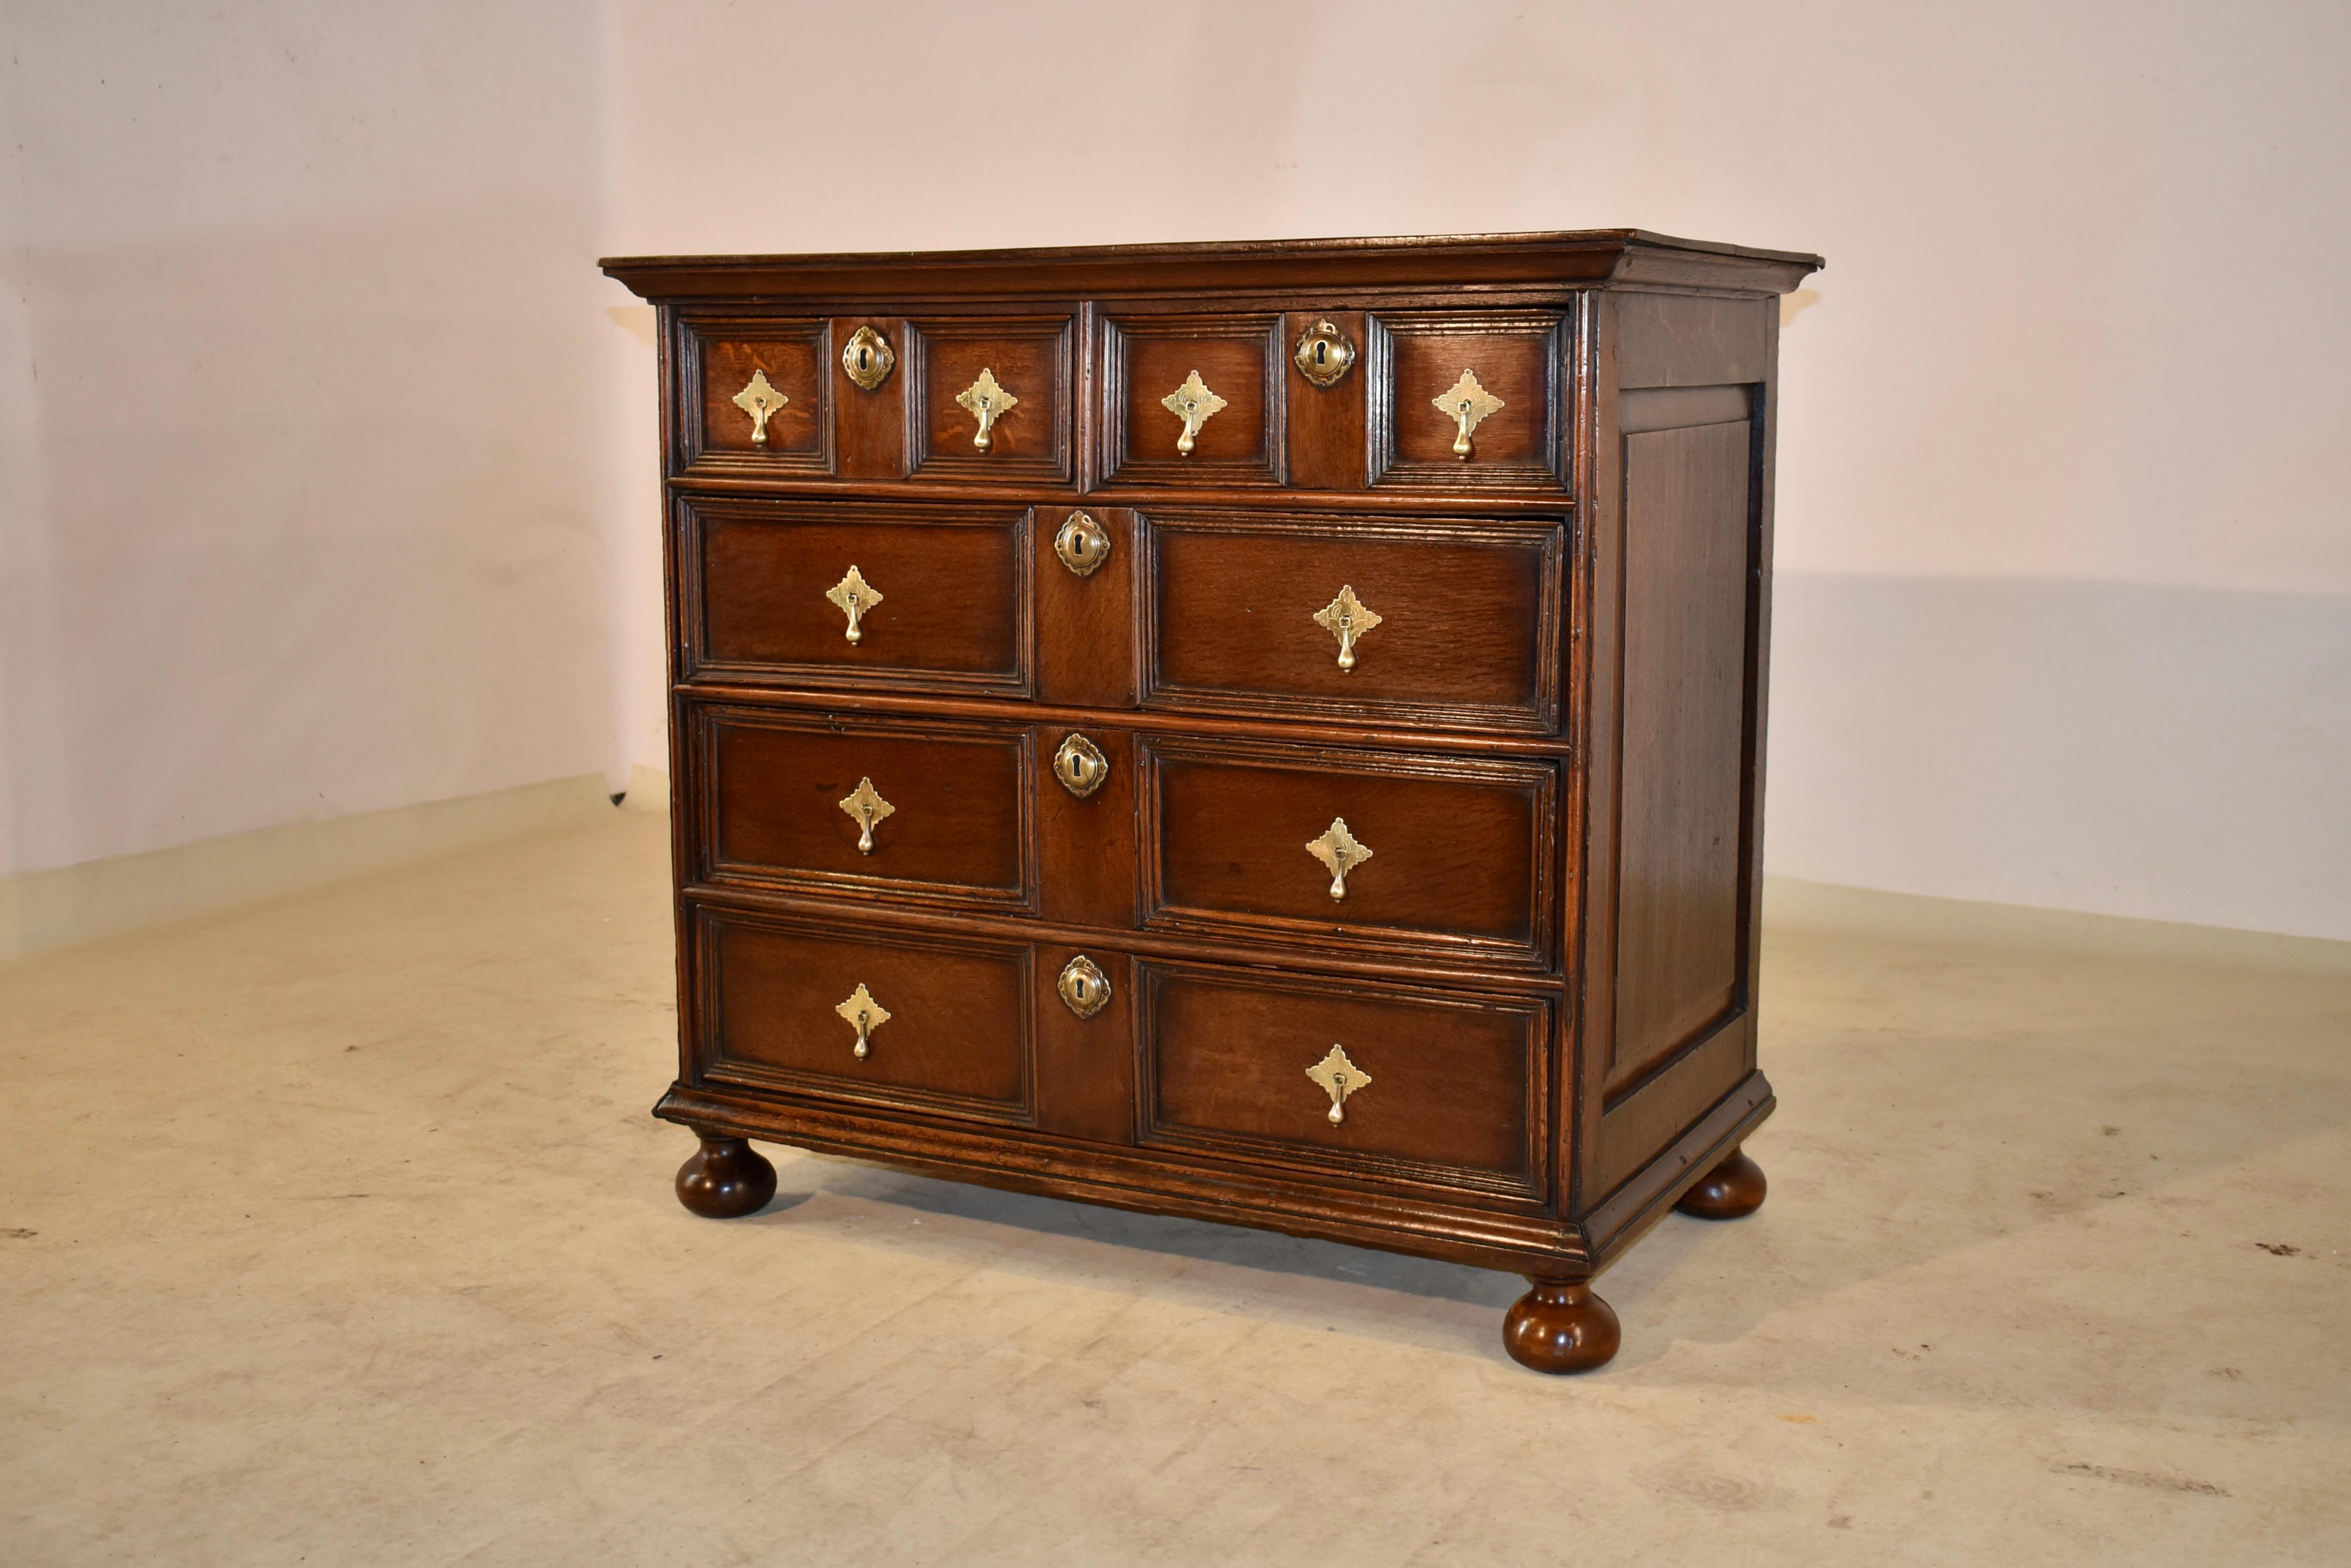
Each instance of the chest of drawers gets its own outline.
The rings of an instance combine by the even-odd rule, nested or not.
[[[903,254],[620,259],[604,269],[659,306],[681,1043],[679,1076],[655,1110],[700,1136],[677,1190],[697,1214],[748,1213],[775,1189],[758,1138],[1070,1198],[1263,1227],[1520,1272],[1533,1284],[1503,1323],[1510,1354],[1547,1372],[1605,1362],[1619,1328],[1590,1279],[1670,1210],[1722,1218],[1752,1210],[1764,1185],[1740,1144],[1773,1106],[1754,1048],[1778,306],[1819,258],[1606,231],[1539,235]]]

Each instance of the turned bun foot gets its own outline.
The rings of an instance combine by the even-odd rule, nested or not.
[[[778,1179],[773,1165],[739,1137],[698,1134],[701,1148],[678,1169],[674,1187],[681,1204],[697,1216],[716,1219],[741,1217],[759,1210],[774,1197]]]
[[[1766,1177],[1759,1166],[1740,1150],[1734,1150],[1684,1193],[1675,1207],[1684,1214],[1708,1220],[1729,1220],[1751,1214],[1763,1203],[1767,1189]]]
[[[1503,1342],[1510,1356],[1521,1365],[1546,1374],[1569,1374],[1591,1370],[1607,1363],[1617,1351],[1622,1336],[1615,1312],[1585,1283],[1565,1283],[1530,1280],[1534,1288],[1508,1309],[1503,1326]]]

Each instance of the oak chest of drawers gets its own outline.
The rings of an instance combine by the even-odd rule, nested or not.
[[[1764,1189],[1740,1143],[1773,1106],[1755,1058],[1755,985],[1778,306],[1818,258],[1611,231],[1520,236],[905,254],[609,260],[604,269],[660,306],[681,1065],[657,1112],[700,1135],[677,1189],[696,1213],[748,1213],[773,1195],[759,1138],[1071,1198],[1249,1224],[1520,1272],[1535,1287],[1505,1317],[1504,1344],[1527,1366],[1566,1372],[1605,1361],[1619,1330],[1589,1279],[1666,1212],[1747,1213]]]

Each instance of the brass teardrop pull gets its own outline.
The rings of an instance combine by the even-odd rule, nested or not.
[[[1334,1044],[1325,1056],[1305,1071],[1306,1075],[1323,1088],[1332,1101],[1326,1118],[1334,1126],[1343,1124],[1345,1100],[1370,1085],[1371,1078],[1353,1063],[1340,1044]]]
[[[1456,421],[1457,434],[1451,449],[1456,456],[1466,461],[1472,453],[1471,433],[1484,420],[1506,406],[1504,400],[1485,390],[1470,369],[1465,369],[1456,385],[1431,400],[1438,410]]]
[[[858,1059],[864,1059],[870,1054],[872,1033],[881,1025],[888,1022],[893,1015],[873,998],[865,984],[860,981],[849,998],[837,1005],[835,1012],[857,1032],[852,1055]]]

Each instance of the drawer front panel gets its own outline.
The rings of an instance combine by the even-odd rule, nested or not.
[[[1370,423],[1372,483],[1376,488],[1562,492],[1568,474],[1564,437],[1568,336],[1563,315],[1550,311],[1463,311],[1382,312],[1368,327],[1369,395],[1375,400]],[[1458,410],[1465,396],[1482,410],[1479,395],[1499,404],[1481,413],[1468,434],[1468,455],[1456,451],[1463,437]]]
[[[799,1094],[1025,1125],[1033,1123],[1032,960],[1027,947],[946,938],[854,937],[770,918],[703,909],[696,913],[702,1072],[710,1079]],[[859,1012],[865,1014],[865,1054],[857,1054]]]
[[[1564,524],[1507,526],[1446,520],[1384,522],[1367,519],[1181,514],[1148,518],[1154,594],[1148,626],[1149,706],[1545,733],[1557,731]],[[1362,620],[1355,605],[1379,618],[1369,630],[1333,628],[1343,614]]]
[[[1283,423],[1283,317],[1276,311],[1225,315],[1105,315],[1098,333],[1101,450],[1096,460],[1104,483],[1276,486],[1285,481]]]
[[[1172,963],[1144,966],[1144,1142],[1315,1167],[1365,1179],[1428,1182],[1530,1199],[1543,1193],[1546,1062],[1550,1008],[1542,1000],[1472,996],[1354,981],[1258,976]]]
[[[683,319],[677,342],[680,365],[677,412],[680,427],[673,435],[681,467],[694,472],[795,479],[828,475],[834,470],[831,321],[823,317],[688,317]]]
[[[1283,744],[1246,745],[1169,738],[1142,741],[1146,927],[1259,935],[1321,944],[1335,937],[1421,950],[1458,960],[1529,968],[1550,966],[1557,770],[1550,762],[1426,756]]]
[[[915,479],[1067,487],[1074,482],[1075,316],[1072,310],[1030,316],[915,318],[906,322],[906,356],[914,400],[909,431],[910,467]],[[978,445],[985,413],[987,445]]]
[[[681,551],[692,673],[803,685],[899,688],[1024,696],[1028,694],[1029,534],[1026,512],[984,507],[945,509],[824,502],[681,502]],[[843,597],[861,600],[854,640]]]
[[[703,877],[716,883],[774,886],[794,892],[851,892],[1034,911],[1037,884],[1029,784],[1036,773],[1027,728],[928,722],[897,724],[728,706],[696,709],[695,725],[703,781]]]

